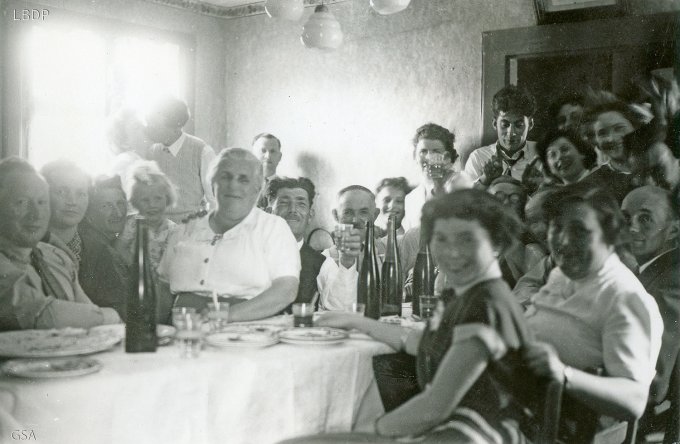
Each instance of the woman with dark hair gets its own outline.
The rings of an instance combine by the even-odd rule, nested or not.
[[[551,130],[536,146],[536,152],[542,163],[544,173],[556,184],[569,184],[578,182],[585,178],[596,165],[597,156],[595,152],[576,132],[571,131]]]
[[[528,324],[539,340],[545,342],[534,345],[527,353],[528,364],[537,374],[565,381],[566,394],[593,409],[598,414],[625,420],[639,417],[644,411],[650,384],[655,374],[655,365],[660,348],[663,325],[657,305],[632,272],[621,261],[615,250],[624,221],[616,201],[609,195],[598,190],[583,191],[569,187],[552,196],[546,206],[548,225],[548,242],[556,268],[550,273],[547,283],[530,300],[526,312]],[[587,369],[604,369],[604,375],[588,374]]]
[[[518,427],[517,420],[522,417],[533,382],[522,364],[522,351],[531,337],[525,325],[521,310],[503,279],[497,258],[520,233],[521,225],[516,216],[491,195],[479,190],[463,190],[442,196],[424,204],[421,228],[425,239],[429,242],[434,259],[445,279],[447,288],[435,313],[423,331],[382,323],[368,318],[342,313],[326,313],[317,320],[320,325],[360,330],[398,350],[417,356],[417,376],[421,392],[400,406],[379,418],[372,424],[359,427],[351,434],[335,434],[291,440],[295,443],[315,442],[399,442],[402,437],[416,437],[417,442],[496,443],[523,442],[524,438]]]

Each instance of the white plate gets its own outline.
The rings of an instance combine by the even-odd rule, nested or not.
[[[88,330],[77,328],[66,328],[62,329],[38,330],[29,330],[13,331],[0,333],[0,356],[24,358],[38,358],[61,357],[89,354],[109,349],[120,342],[123,337],[119,330],[111,329],[103,329],[99,330],[95,328]]]
[[[58,378],[79,376],[98,372],[102,367],[101,363],[97,360],[86,358],[69,358],[71,359],[29,360],[15,360],[7,361],[2,367],[3,372],[9,375],[13,376],[29,378]]]
[[[231,323],[221,331],[228,332],[238,332],[255,333],[277,335],[288,327],[283,326],[279,325],[269,324],[241,323]]]
[[[318,344],[330,345],[344,341],[348,336],[347,332],[343,330],[325,327],[312,327],[308,328],[295,328],[285,330],[279,333],[280,340],[283,342],[299,345]]]
[[[252,333],[245,331],[224,331],[206,336],[206,343],[215,347],[266,347],[280,342],[277,336],[269,333]]]

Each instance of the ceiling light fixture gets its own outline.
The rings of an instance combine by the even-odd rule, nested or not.
[[[267,0],[265,4],[265,11],[269,17],[291,21],[297,21],[302,17],[304,10],[304,0]]]
[[[315,7],[314,13],[310,17],[303,27],[303,32],[301,36],[301,41],[306,47],[327,50],[333,50],[338,48],[343,42],[343,35],[340,24],[334,16],[329,10],[328,7],[322,4]]]
[[[382,15],[387,15],[396,13],[402,11],[408,7],[410,0],[370,0],[370,4],[373,9],[377,12]]]

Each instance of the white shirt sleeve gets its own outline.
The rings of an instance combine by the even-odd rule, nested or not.
[[[299,280],[301,265],[299,249],[295,238],[285,220],[275,215],[271,230],[268,230],[267,238],[264,244],[265,248],[265,259],[269,276],[272,281],[281,277],[294,277]]]
[[[477,149],[471,153],[466,163],[464,171],[472,182],[476,182],[483,174],[483,166]]]
[[[216,156],[216,154],[212,147],[205,145],[201,155],[201,161],[200,172],[203,190],[204,190],[204,195],[208,203],[208,209],[215,209],[215,199],[210,181],[208,177],[209,168],[213,160]]]
[[[336,263],[332,258],[327,257],[323,264],[317,277],[317,283],[320,295],[320,308],[326,310],[345,310],[349,304],[356,302],[357,294],[357,286],[358,274],[356,264],[348,269],[341,265]],[[326,255],[327,251],[323,253]]]

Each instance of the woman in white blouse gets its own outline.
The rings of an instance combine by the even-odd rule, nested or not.
[[[261,164],[253,154],[241,148],[230,148],[222,151],[211,165],[209,177],[216,200],[216,209],[190,219],[171,234],[166,251],[158,268],[160,279],[168,284],[171,292],[178,295],[174,305],[203,307],[212,299],[213,292],[231,303],[229,321],[241,321],[265,318],[281,311],[295,299],[299,282],[300,260],[297,243],[287,223],[280,217],[266,213],[255,206],[263,184]]]
[[[566,187],[551,198],[546,208],[549,246],[557,267],[551,273],[546,284],[531,299],[526,311],[527,321],[537,340],[545,342],[534,347],[527,353],[533,369],[540,374],[564,381],[566,393],[601,415],[627,420],[639,417],[644,411],[650,384],[655,373],[655,366],[660,347],[663,325],[657,305],[632,272],[622,263],[614,249],[624,224],[618,205],[609,195],[597,190],[582,193]],[[603,375],[596,375],[583,370],[602,369]]]

